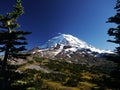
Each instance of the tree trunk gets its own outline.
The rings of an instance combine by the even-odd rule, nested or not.
[[[8,50],[6,50],[4,58],[2,62],[1,74],[2,80],[2,90],[7,90],[7,88],[6,88],[8,83],[7,76],[7,64],[8,54]]]
[[[2,90],[7,90],[8,83],[7,72],[7,61],[9,53],[9,48],[10,38],[9,34],[11,33],[11,30],[8,26],[8,34],[9,32],[8,37],[8,43],[6,44],[6,48],[4,57],[2,63],[1,73],[2,81]]]

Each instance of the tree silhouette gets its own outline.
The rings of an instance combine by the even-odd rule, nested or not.
[[[14,7],[13,5],[14,10],[12,12],[8,13],[5,15],[0,15],[0,29],[1,27],[0,34],[0,52],[4,52],[4,57],[1,64],[1,79],[2,77],[1,83],[2,81],[2,86],[0,87],[4,88],[1,90],[5,90],[5,88],[7,84],[7,79],[6,74],[7,76],[6,72],[7,74],[7,61],[8,59],[19,58],[27,58],[25,57],[29,54],[24,54],[23,51],[26,50],[25,45],[27,44],[26,40],[25,35],[30,34],[30,32],[26,32],[21,30],[16,30],[14,29],[19,28],[19,24],[17,22],[18,17],[24,13],[24,9],[21,3],[21,0],[16,0],[16,3]]]
[[[108,60],[110,60],[116,63],[117,63],[117,68],[116,66],[115,70],[112,71],[111,74],[112,77],[115,78],[114,82],[112,82],[116,84],[115,85],[114,87],[118,89],[119,88],[120,89],[119,87],[120,83],[119,78],[120,80],[120,0],[117,0],[115,10],[116,8],[116,15],[113,16],[108,19],[108,22],[111,23],[115,23],[117,25],[116,28],[111,28],[108,30],[108,34],[109,36],[113,36],[115,38],[112,40],[108,40],[108,42],[111,42],[117,44],[117,47],[115,49],[115,54],[108,56]]]
[[[114,38],[114,40],[108,40],[108,42],[110,42],[114,43],[118,45],[115,49],[115,53],[116,53],[113,57],[112,55],[113,60],[115,63],[119,63],[120,65],[120,0],[117,0],[116,7],[115,8],[117,13],[116,14],[116,15],[109,18],[108,17],[108,21],[106,21],[110,23],[114,23],[118,26],[115,28],[109,28],[108,33],[109,36],[113,36]]]

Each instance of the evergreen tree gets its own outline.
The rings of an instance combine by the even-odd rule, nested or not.
[[[0,87],[4,88],[1,90],[6,90],[5,88],[7,84],[7,79],[6,74],[7,76],[6,72],[7,74],[7,61],[8,59],[19,58],[24,58],[29,54],[24,54],[23,51],[26,50],[25,45],[27,44],[26,40],[25,35],[30,34],[30,32],[26,32],[21,30],[16,30],[14,29],[19,28],[19,24],[17,22],[18,17],[24,13],[24,9],[21,3],[21,0],[16,0],[16,5],[12,8],[14,8],[13,12],[8,13],[5,15],[0,15],[0,30],[1,28],[0,33],[0,52],[4,52],[4,57],[1,64],[1,73],[2,81],[1,79],[2,84],[1,84],[2,86]]]
[[[115,23],[117,25],[116,28],[111,28],[108,30],[108,34],[109,36],[113,36],[115,38],[112,40],[108,40],[108,42],[111,42],[117,44],[117,47],[115,49],[115,54],[108,56],[108,60],[110,60],[116,63],[117,63],[117,65],[115,69],[111,72],[111,76],[114,78],[113,83],[111,86],[112,86],[117,89],[115,89],[115,90],[119,89],[118,90],[120,89],[119,84],[120,86],[120,80],[119,82],[120,76],[120,0],[117,0],[115,10],[116,8],[116,15],[113,16],[108,19],[108,22],[111,23]]]
[[[116,12],[117,12],[115,16],[110,17],[108,20],[109,23],[114,23],[118,26],[115,28],[111,28],[108,30],[108,34],[109,36],[113,36],[114,38],[114,40],[108,40],[108,42],[110,42],[114,43],[118,45],[115,49],[115,53],[117,53],[115,55],[110,57],[109,59],[112,58],[110,59],[116,63],[120,64],[120,0],[117,0],[116,7],[115,6]]]

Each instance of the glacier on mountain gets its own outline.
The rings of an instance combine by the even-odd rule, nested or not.
[[[48,40],[48,42],[47,42],[43,45],[39,47],[44,50],[44,49],[48,49],[53,47],[57,47],[55,46],[60,45],[60,49],[56,52],[56,54],[60,52],[63,48],[65,46],[71,46],[71,48],[64,49],[67,51],[75,51],[83,49],[88,49],[93,52],[102,53],[114,53],[112,51],[108,50],[101,50],[94,47],[81,40],[76,37],[73,36],[69,34],[59,34],[61,35],[51,38],[53,39]]]

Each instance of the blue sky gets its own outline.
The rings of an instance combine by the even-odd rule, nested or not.
[[[110,27],[114,27],[115,26],[114,24],[106,23],[107,19],[112,16],[114,16],[116,12],[115,13],[114,7],[116,2],[114,1],[116,0],[32,0],[21,0],[23,1],[23,5],[25,9],[25,14],[21,16],[18,20],[21,26],[21,29],[26,31],[30,31],[33,33],[27,37],[28,39],[29,44],[28,45],[28,49],[44,44],[47,40],[53,37],[58,35],[58,33],[71,34],[85,41],[89,44],[96,47],[97,48],[104,49],[108,49],[113,50],[115,46],[114,44],[105,41],[107,40],[111,38],[111,37],[107,35],[107,32]],[[12,10],[12,6],[15,4],[15,0],[0,0],[0,14],[4,14],[7,12]]]

